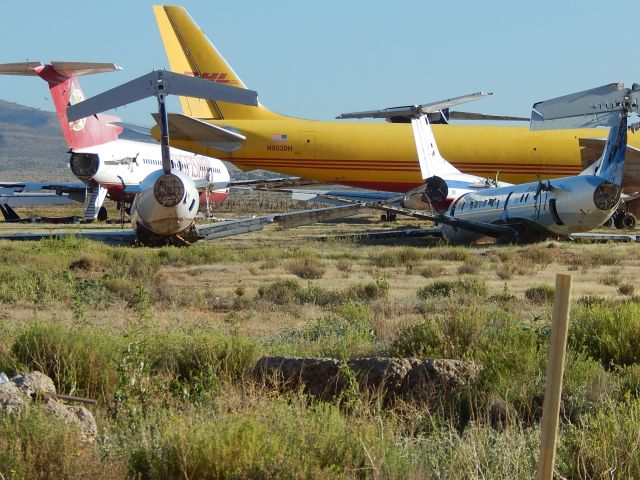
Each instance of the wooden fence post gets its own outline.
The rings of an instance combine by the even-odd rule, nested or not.
[[[543,409],[541,444],[538,467],[538,480],[552,480],[555,460],[555,450],[559,417],[566,348],[572,279],[571,275],[565,274],[557,274],[552,318],[550,346]]]

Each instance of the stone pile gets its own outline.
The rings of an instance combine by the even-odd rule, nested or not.
[[[19,415],[29,404],[36,403],[41,404],[45,411],[52,416],[68,424],[74,424],[79,428],[85,441],[93,444],[97,435],[97,426],[92,413],[84,407],[70,405],[60,402],[56,397],[56,389],[52,379],[38,371],[28,373],[23,373],[11,378],[9,382],[0,383],[0,410],[12,414]]]
[[[360,388],[384,397],[387,401],[399,399],[410,403],[426,404],[444,400],[452,394],[474,386],[481,374],[481,367],[474,363],[443,359],[389,358],[382,357],[355,359],[345,361],[323,358],[261,357],[254,369],[254,376],[257,380],[284,390],[289,389],[302,389],[305,393],[323,399],[332,399],[340,396],[352,378],[356,379]]]

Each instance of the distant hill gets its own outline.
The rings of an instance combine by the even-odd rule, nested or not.
[[[77,181],[68,168],[68,149],[61,132],[56,113],[24,106],[16,103],[0,100],[0,181]],[[263,171],[242,172],[233,165],[226,163],[233,178],[241,179],[250,178],[265,178],[279,176]],[[145,135],[129,131],[124,131],[120,138],[157,143]]]
[[[14,103],[0,100],[0,180],[6,181],[11,180],[60,180],[73,181],[74,179],[67,166],[68,157],[66,153],[67,149],[55,113],[27,107]]]

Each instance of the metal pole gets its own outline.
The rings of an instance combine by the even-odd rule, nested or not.
[[[551,337],[543,410],[541,441],[537,480],[552,480],[555,460],[555,450],[559,417],[563,375],[565,359],[572,280],[571,274],[557,274],[552,320]]]

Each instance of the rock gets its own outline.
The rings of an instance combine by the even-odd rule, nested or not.
[[[448,395],[451,391],[473,385],[478,378],[481,370],[476,364],[455,360],[422,360],[410,358],[391,358],[379,357],[354,359],[344,362],[334,359],[318,358],[261,357],[254,369],[254,376],[260,381],[265,382],[282,390],[302,388],[307,393],[323,399],[328,399],[339,395],[345,387],[347,380],[344,369],[346,366],[353,371],[361,388],[370,390],[376,394],[382,394],[388,399],[399,397],[408,401],[423,403]]]
[[[44,401],[44,409],[53,416],[67,424],[76,425],[80,430],[85,441],[89,443],[93,443],[97,435],[97,425],[91,412],[83,407],[78,407],[64,404],[51,397],[47,397]]]
[[[341,391],[344,386],[339,376],[340,361],[333,359],[311,358],[291,358],[279,357],[262,357],[257,363],[254,369],[254,376],[259,380],[282,389],[296,389],[302,387],[306,393],[323,398],[333,397]]]
[[[481,367],[473,363],[458,360],[442,359],[428,359],[416,363],[405,377],[401,389],[402,395],[406,400],[421,404],[430,403],[435,400],[448,398],[455,391],[460,391],[473,385],[478,379],[481,372]]]
[[[370,389],[377,392],[394,395],[400,394],[404,379],[408,373],[420,361],[415,359],[376,357],[370,358],[354,359],[347,361],[348,367],[355,372],[359,381],[361,387]]]
[[[27,395],[32,398],[39,396],[43,397],[56,394],[56,388],[51,378],[40,372],[34,371],[32,372],[19,374],[10,380]]]
[[[0,409],[10,414],[17,414],[21,413],[27,400],[27,398],[21,390],[12,382],[8,382],[0,384]]]

